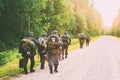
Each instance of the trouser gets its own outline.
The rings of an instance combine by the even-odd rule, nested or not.
[[[86,46],[89,46],[89,41],[86,41]]]
[[[48,64],[50,72],[51,74],[53,71],[53,65],[54,67],[54,71],[56,71],[58,67],[59,63],[59,59],[58,61],[59,57],[59,54],[54,54],[48,53]]]
[[[65,58],[67,58],[68,52],[68,45],[63,45],[63,50],[62,55],[62,59],[64,59],[64,55],[65,53]]]
[[[24,68],[24,72],[28,72],[27,67],[28,60],[30,57],[30,71],[32,71],[34,67],[35,61],[34,60],[34,56],[26,57],[28,56],[24,57],[25,64]]]
[[[39,68],[44,69],[45,59],[45,53],[40,53],[40,57],[41,67]]]

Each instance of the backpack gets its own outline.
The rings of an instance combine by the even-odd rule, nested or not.
[[[18,52],[23,54],[24,52],[25,54],[30,51],[32,54],[29,55],[35,55],[36,53],[35,49],[35,45],[34,42],[27,38],[23,39],[22,39],[18,48]]]
[[[68,37],[67,36],[63,36],[62,39],[63,45],[68,45],[69,41]]]
[[[40,37],[38,40],[39,45],[38,46],[38,52],[42,52],[45,51],[47,45],[46,44],[46,40],[44,38]]]
[[[58,49],[60,45],[59,41],[59,37],[55,35],[51,35],[48,39],[47,43],[47,47],[48,51],[50,49]]]
[[[27,51],[27,46],[25,42],[21,41],[18,47],[18,52],[21,53],[26,53]]]

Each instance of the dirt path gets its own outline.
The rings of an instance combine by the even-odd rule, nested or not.
[[[29,73],[28,75],[24,75],[24,74],[19,77],[13,78],[10,80],[120,80],[120,42],[119,42],[113,38],[108,36],[105,36],[93,43],[91,43],[89,47],[84,46],[84,48],[82,49],[78,49],[74,51],[70,52],[67,59],[60,61],[59,70],[58,68],[59,72],[57,73],[50,74],[49,72],[47,62],[46,65],[45,70],[40,70],[39,67],[37,68],[35,73]]]

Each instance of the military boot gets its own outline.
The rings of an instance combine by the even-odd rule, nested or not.
[[[50,73],[52,74],[53,73],[53,69],[52,66],[49,66]]]
[[[44,64],[41,63],[41,67],[39,68],[44,69]]]
[[[31,73],[36,71],[32,68],[34,67],[30,67],[30,71]]]
[[[57,67],[58,69],[58,65],[53,66],[55,67],[54,72],[58,72]]]
[[[65,58],[67,58],[68,53],[66,53]]]
[[[28,65],[24,66],[24,74],[28,74],[27,66]]]

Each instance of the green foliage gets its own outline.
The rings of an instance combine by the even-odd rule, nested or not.
[[[20,53],[19,55],[17,51],[16,53],[16,49],[14,50],[8,51],[0,52],[0,66],[7,63],[8,62],[12,61],[16,59],[20,58]]]
[[[0,0],[0,16],[3,10],[3,5],[2,0]]]
[[[111,33],[110,31],[111,35],[120,37],[120,19],[119,21],[120,17],[120,10],[119,10],[117,15],[115,19],[114,20],[113,25],[112,23]]]
[[[0,53],[0,65],[2,65],[10,61],[10,54],[6,53],[8,52],[2,52],[4,53]]]

